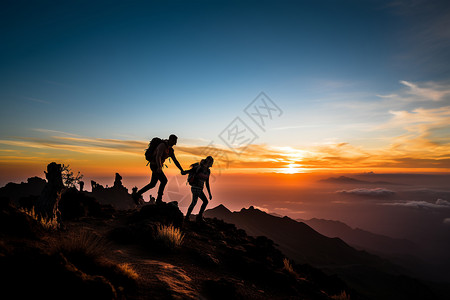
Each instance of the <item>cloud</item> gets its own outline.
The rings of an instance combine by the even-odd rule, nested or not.
[[[144,153],[149,141],[110,139],[87,137],[55,130],[39,129],[33,129],[43,135],[42,137],[13,137],[9,139],[0,139],[0,145],[5,145],[9,147],[11,151],[24,148],[30,148],[31,150],[26,149],[22,152],[27,153],[36,152],[31,149],[44,149],[75,152],[85,154],[119,155],[138,156],[144,157]],[[230,148],[214,145],[208,145],[204,146],[180,144],[176,146],[176,154],[178,158],[188,159],[192,162],[196,161],[205,156],[211,155],[215,158],[215,162],[214,166],[216,170],[223,169],[276,169],[292,162],[292,159],[299,157],[300,150],[286,149],[282,151],[278,149],[264,145],[249,145],[239,156]]]
[[[369,111],[379,118],[378,124],[365,124],[347,123],[340,127],[351,131],[360,130],[365,132],[364,137],[349,136],[347,141],[343,136],[333,142],[306,146],[302,148],[272,147],[265,145],[251,145],[245,149],[240,156],[234,154],[232,150],[228,148],[215,147],[228,158],[229,166],[239,168],[282,168],[294,164],[303,169],[356,169],[365,168],[416,169],[439,170],[450,169],[450,105],[450,84],[445,82],[413,82],[401,79],[402,88],[386,95],[380,95],[381,101],[359,101],[354,109],[358,115],[363,111]],[[295,125],[276,128],[278,130],[314,126],[314,124]],[[205,148],[197,147],[183,150],[190,152],[202,153]],[[422,107],[414,107],[419,103]]]
[[[28,100],[34,102],[45,104],[52,104],[48,101],[36,98],[28,97],[22,97],[23,99]]]
[[[403,51],[399,53],[397,60],[403,60],[403,64],[411,64],[424,70],[437,74],[447,71],[447,67],[445,63],[449,59],[450,41],[450,12],[448,8],[448,1],[405,0],[398,0],[388,3],[389,10],[409,26],[404,26],[399,37],[399,41],[403,46]]]
[[[446,200],[441,199],[437,199],[439,200],[436,200],[436,205],[443,206],[449,206],[450,208],[450,202]]]
[[[406,201],[390,203],[382,203],[382,205],[395,206],[407,207],[419,209],[450,209],[450,202],[446,200],[441,199],[437,199],[433,204],[433,202],[421,201]]]
[[[414,101],[439,101],[443,100],[446,96],[450,94],[450,90],[448,86],[432,82],[424,83],[419,85],[415,83],[409,82],[405,80],[401,80],[400,83],[408,88],[405,93],[406,93],[407,97],[403,97],[403,100]]]
[[[379,98],[379,101],[371,101],[369,106],[365,101],[361,101],[359,106],[354,104],[356,108],[363,108],[363,105],[372,110],[377,110],[378,113],[389,111],[394,111],[403,108],[407,108],[410,110],[416,109],[419,105],[426,108],[437,108],[443,106],[448,105],[448,100],[450,100],[450,82],[446,81],[434,82],[435,81],[423,82],[413,82],[404,80],[400,80],[401,88],[395,91],[385,94],[376,94],[375,96]]]
[[[80,137],[80,135],[66,132],[55,130],[46,129],[40,128],[32,128],[32,130],[38,132],[46,134],[51,134],[64,135],[71,136]]]
[[[450,106],[443,106],[445,107],[433,108],[429,109],[421,108],[416,108],[411,111],[396,111],[390,110],[389,113],[393,116],[389,122],[384,125],[386,127],[396,127],[401,126],[407,130],[415,132],[418,131],[422,132],[427,129],[431,126],[440,126],[447,125],[450,118]],[[429,125],[427,126],[418,126],[422,124]],[[416,125],[415,127],[411,127],[412,125]]]
[[[394,117],[380,128],[394,130],[398,128],[403,130],[403,134],[398,135],[392,138],[392,142],[389,151],[405,156],[427,159],[448,159],[450,152],[450,137],[447,133],[450,132],[450,106],[430,109],[418,108],[411,111],[389,111]]]
[[[341,137],[332,142],[310,145],[295,149],[290,147],[273,147],[263,144],[250,145],[244,149],[237,149],[238,154],[230,148],[220,145],[208,145],[208,141],[184,141],[176,146],[176,154],[189,163],[208,155],[214,156],[217,170],[232,169],[247,171],[281,171],[291,166],[304,170],[361,169],[371,169],[384,168],[395,169],[406,168],[427,169],[427,171],[438,171],[450,168],[450,106],[435,107],[448,103],[447,98],[450,94],[450,85],[436,82],[419,83],[401,80],[403,88],[383,96],[380,101],[359,101],[360,106],[354,108],[356,113],[363,111],[373,113],[382,118],[383,124],[345,123],[340,128],[353,133],[358,130],[364,131],[364,136],[351,135],[347,139]],[[92,153],[110,155],[123,154],[137,157],[142,155],[147,146],[148,141],[141,141],[134,139],[109,139],[86,137],[75,134],[54,130],[35,128],[35,133],[40,137],[21,137],[3,138],[0,143],[10,149],[33,148],[75,152],[87,154]],[[295,125],[277,129],[278,130],[307,126],[320,126],[313,124]],[[418,103],[424,107],[410,108]],[[29,156],[36,155],[25,149]]]
[[[147,144],[146,142],[136,141],[130,141],[110,139],[79,137],[70,137],[52,136],[54,137],[41,138],[19,137],[14,137],[14,140],[0,140],[0,144],[16,147],[21,147],[43,149],[53,149],[65,151],[69,151],[82,153],[113,154],[117,154],[138,155],[139,153],[143,154]]]
[[[340,190],[335,193],[348,194],[361,196],[378,197],[386,197],[391,196],[395,194],[395,192],[384,188],[375,188],[371,189],[363,188],[355,188],[357,189],[347,190]]]

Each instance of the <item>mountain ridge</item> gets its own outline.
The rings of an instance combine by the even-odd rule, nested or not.
[[[266,213],[251,206],[247,209],[243,208],[239,211],[230,213],[223,209],[206,211],[205,216],[218,218],[242,228],[250,235],[256,236],[263,235],[273,240],[281,251],[297,263],[307,263],[324,271],[328,274],[334,274],[340,277],[348,284],[369,299],[398,299],[402,293],[394,288],[389,289],[389,296],[379,293],[380,286],[388,286],[395,282],[412,282],[418,281],[410,276],[408,271],[384,259],[372,254],[354,249],[339,238],[329,238],[322,235],[306,224],[292,219],[286,216],[281,218]],[[217,214],[218,210],[226,213],[221,215]],[[378,287],[373,285],[377,281]]]
[[[332,177],[324,179],[319,180],[318,182],[330,183],[341,184],[361,184],[380,185],[405,185],[403,184],[396,183],[384,181],[369,181],[361,180],[350,177],[345,176],[341,176],[339,177]]]

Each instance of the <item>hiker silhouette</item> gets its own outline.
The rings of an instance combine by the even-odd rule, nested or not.
[[[185,172],[178,161],[175,156],[173,146],[176,145],[178,137],[172,133],[167,140],[159,140],[157,137],[159,143],[151,154],[149,158],[149,162],[152,173],[151,179],[149,184],[148,184],[138,191],[132,193],[133,200],[137,203],[142,199],[142,194],[151,189],[155,187],[159,180],[160,184],[158,190],[158,194],[156,200],[156,204],[161,204],[164,191],[166,185],[168,180],[163,171],[163,168],[165,160],[170,157],[178,168],[179,168],[182,174]]]
[[[188,178],[188,182],[191,186],[192,197],[192,201],[185,216],[185,220],[188,221],[191,213],[197,203],[199,197],[203,202],[201,207],[199,213],[196,218],[197,222],[203,222],[203,214],[208,204],[208,200],[203,190],[205,184],[206,182],[206,187],[209,194],[209,200],[212,200],[212,196],[210,188],[209,178],[211,173],[210,169],[212,166],[214,161],[213,157],[209,156],[199,162],[201,163],[195,163],[191,165],[191,169],[187,171],[182,172],[182,175],[189,174]]]

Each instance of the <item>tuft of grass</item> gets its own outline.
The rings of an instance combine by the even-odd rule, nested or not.
[[[117,266],[118,268],[121,272],[123,274],[127,277],[133,280],[137,280],[139,277],[139,276],[133,268],[127,263],[122,263]]]
[[[45,218],[40,215],[36,213],[34,207],[33,207],[29,210],[22,208],[18,209],[22,212],[26,214],[40,223],[45,229],[50,230],[56,230],[60,228],[60,224],[55,214],[54,217],[50,218]]]
[[[295,275],[296,275],[296,273],[293,268],[291,262],[286,258],[284,258],[283,261],[284,266],[284,270],[285,270],[289,273]]]
[[[346,291],[342,291],[341,294],[331,296],[332,299],[339,300],[350,300],[350,295],[347,294]]]
[[[156,236],[156,240],[161,242],[166,248],[171,249],[175,249],[181,246],[182,243],[184,238],[184,234],[182,233],[180,229],[172,225],[160,225],[157,229]]]
[[[105,239],[94,232],[87,230],[81,230],[79,233],[73,233],[64,239],[57,241],[54,247],[55,253],[60,253],[80,271],[90,275],[97,275],[105,277],[118,291],[127,291],[136,288],[136,282],[139,277],[135,270],[129,264],[125,263],[118,264],[109,260],[104,253],[110,252],[110,243]]]
[[[74,233],[65,239],[61,240],[56,246],[56,251],[60,252],[70,259],[74,259],[76,260],[84,258],[88,258],[92,260],[101,259],[106,251],[109,249],[108,244],[105,239],[94,233],[87,230],[83,230],[77,233]]]

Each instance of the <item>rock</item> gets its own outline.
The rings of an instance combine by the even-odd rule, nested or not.
[[[1,199],[2,206],[0,209],[0,235],[12,236],[13,237],[35,238],[39,236],[42,232],[42,227],[40,223],[25,213],[19,210],[15,207],[8,201],[4,199]]]
[[[80,192],[74,188],[66,190],[62,195],[58,205],[62,220],[70,220],[88,216],[99,216],[101,213],[101,206],[94,197],[90,197],[82,192]]]
[[[56,213],[59,196],[64,187],[62,179],[62,169],[61,165],[54,162],[47,165],[47,171],[45,174],[47,179],[47,183],[44,188],[35,207],[36,213],[44,217],[49,218],[53,218]]]
[[[162,203],[157,205],[148,205],[144,206],[137,212],[132,215],[130,219],[131,222],[136,222],[142,220],[149,220],[163,224],[167,225],[172,224],[176,227],[181,227],[183,223],[184,216],[183,215],[177,206],[172,203],[166,203]]]

